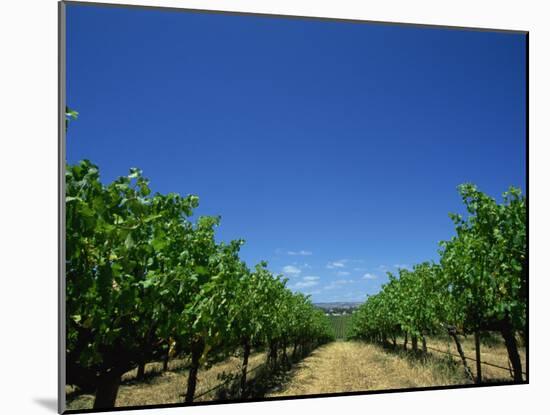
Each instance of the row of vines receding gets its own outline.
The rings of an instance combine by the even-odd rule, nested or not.
[[[479,337],[485,332],[497,332],[501,334],[507,350],[514,381],[522,382],[522,365],[518,349],[518,342],[526,343],[527,283],[526,230],[526,200],[518,189],[512,188],[504,194],[502,204],[482,192],[471,184],[459,185],[459,191],[468,213],[466,218],[455,214],[450,215],[455,224],[456,234],[453,239],[440,243],[440,263],[427,262],[416,265],[410,270],[401,268],[396,276],[388,272],[389,279],[378,294],[369,297],[353,316],[352,337],[396,345],[397,337],[404,338],[405,349],[409,338],[413,349],[418,350],[418,340],[422,341],[423,352],[426,352],[426,337],[432,335],[450,335],[454,341],[468,376],[474,378],[466,363],[458,335],[471,334],[475,335],[477,368],[476,382],[481,382],[481,364],[479,348]]]
[[[88,161],[66,166],[66,268],[67,384],[78,386],[84,392],[95,393],[94,408],[114,407],[122,374],[137,367],[139,377],[148,361],[169,359],[176,355],[187,355],[190,361],[187,385],[181,385],[186,402],[192,402],[195,396],[198,370],[218,356],[240,350],[243,357],[241,379],[242,393],[246,387],[247,363],[252,348],[269,350],[268,365],[277,366],[277,359],[287,361],[287,346],[295,353],[306,353],[313,348],[332,339],[332,332],[328,321],[321,310],[315,308],[308,297],[290,291],[282,277],[271,273],[263,262],[250,269],[239,257],[239,250],[244,241],[215,242],[215,228],[221,221],[216,217],[200,217],[192,222],[190,218],[198,203],[197,196],[183,197],[177,194],[152,194],[147,180],[138,169],[132,169],[129,174],[106,185],[101,182],[98,167]]]

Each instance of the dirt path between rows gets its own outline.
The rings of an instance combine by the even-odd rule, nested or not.
[[[335,393],[359,391],[397,389],[416,387],[437,386],[465,383],[463,377],[452,370],[447,371],[443,368],[428,364],[415,363],[394,354],[389,353],[378,346],[364,343],[348,341],[336,341],[323,346],[317,349],[309,356],[297,364],[291,371],[288,381],[276,389],[270,392],[267,396],[290,396],[310,394]]]
[[[378,345],[354,341],[335,341],[315,349],[310,355],[295,363],[289,371],[280,370],[275,373],[265,370],[266,352],[253,353],[249,361],[249,398],[260,399],[266,397],[355,392],[466,384],[471,382],[465,376],[460,360],[445,355],[445,351],[451,347],[445,341],[429,339],[428,345],[442,351],[423,356],[398,349],[385,349]],[[162,362],[151,363],[146,366],[146,380],[135,381],[136,369],[124,375],[116,403],[117,407],[177,403],[182,403],[188,376],[188,359],[172,359],[169,365],[169,371],[162,373]],[[228,375],[238,382],[243,358],[233,355],[225,360],[214,364],[211,368],[199,370],[196,401],[206,401],[231,399],[231,390],[221,386]],[[79,392],[68,386],[68,407],[75,410],[88,409],[93,405],[94,395]],[[495,346],[482,346],[482,359],[505,366],[507,352],[503,345],[499,344]],[[512,381],[506,370],[483,366],[484,379],[490,380]],[[462,342],[465,352],[474,356],[472,339]]]

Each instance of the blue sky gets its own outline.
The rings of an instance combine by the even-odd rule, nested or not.
[[[86,158],[97,164],[106,183],[136,167],[142,168],[154,191],[199,195],[201,204],[196,214],[221,215],[218,240],[245,239],[241,257],[251,266],[265,259],[273,272],[287,275],[291,289],[311,294],[314,301],[360,301],[379,290],[387,272],[427,260],[437,260],[438,241],[449,239],[454,231],[448,212],[463,212],[456,186],[471,181],[496,198],[511,185],[525,189],[525,35],[517,34],[449,30],[311,20],[69,5],[67,12],[67,103],[81,113],[78,121],[71,124],[67,144],[67,158],[70,163]]]

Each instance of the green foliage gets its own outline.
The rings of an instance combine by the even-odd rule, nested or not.
[[[322,343],[332,338],[328,320],[303,294],[293,294],[286,286],[286,280],[269,272],[266,263],[259,263],[252,272],[239,258],[241,240],[217,244],[214,230],[221,220],[217,217],[200,217],[193,222],[189,219],[198,204],[198,198],[192,195],[185,197],[175,194],[152,194],[147,180],[139,169],[130,169],[128,174],[106,185],[101,182],[98,167],[86,160],[66,168],[66,205],[67,357],[67,382],[95,390],[102,375],[122,373],[167,351],[167,344],[176,343],[179,350],[188,353],[200,344],[202,364],[208,363],[213,354],[233,352],[245,342],[256,344]]]
[[[129,174],[106,186],[100,182],[98,168],[87,160],[73,166],[66,166],[66,242],[67,330],[68,378],[77,381],[82,377],[93,377],[96,372],[124,370],[135,365],[154,338],[173,321],[162,320],[166,307],[173,299],[170,295],[176,285],[184,293],[183,287],[190,284],[187,257],[174,249],[186,245],[193,229],[186,218],[198,204],[197,198],[192,196],[184,198],[174,194],[151,196],[147,181],[138,169],[131,169]],[[170,238],[171,244],[161,244],[163,238]],[[164,272],[168,264],[172,265],[171,272]]]
[[[66,106],[65,113],[65,127],[67,130],[70,121],[78,119],[79,113],[76,111],[67,107]]]
[[[346,339],[348,338],[352,320],[352,314],[346,315],[332,315],[328,316],[329,321],[330,321],[333,334],[336,339]]]
[[[512,188],[503,195],[504,203],[499,204],[493,199],[479,191],[474,185],[466,184],[458,188],[470,216],[464,219],[458,215],[451,215],[456,227],[457,235],[449,241],[442,243],[441,262],[450,292],[454,309],[459,310],[463,318],[464,329],[468,331],[479,329],[497,329],[500,322],[509,318],[516,330],[523,330],[526,322],[526,296],[527,274],[526,251],[526,209],[525,200],[518,189]]]

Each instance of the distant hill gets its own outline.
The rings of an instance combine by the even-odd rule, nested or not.
[[[314,303],[314,306],[318,307],[326,311],[331,310],[339,309],[341,310],[345,309],[346,310],[351,310],[359,307],[362,303],[363,302],[322,302],[318,303]]]

